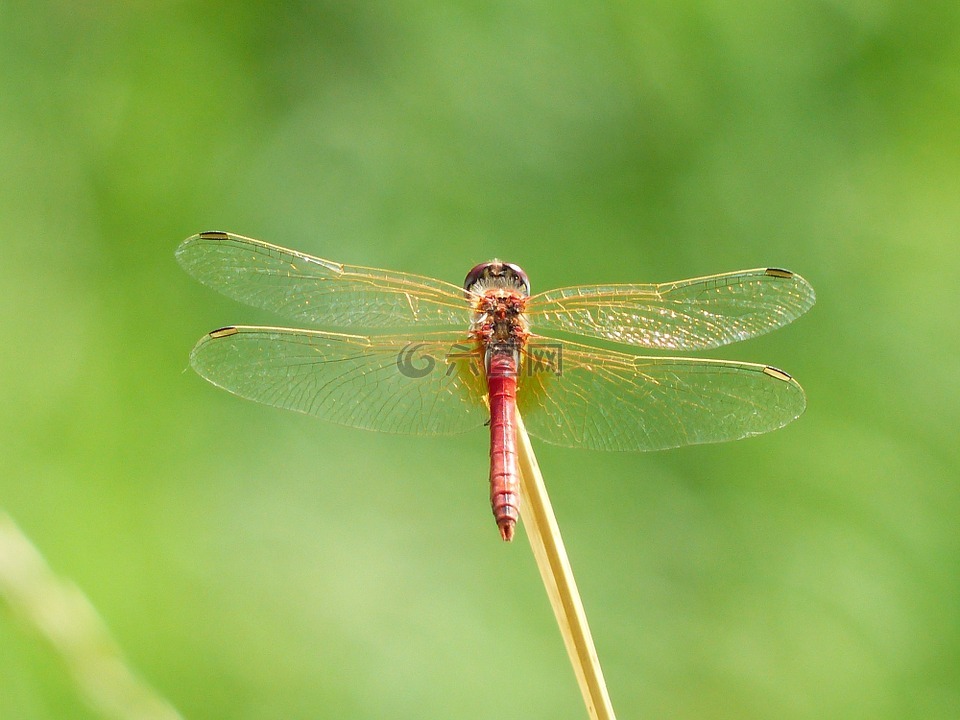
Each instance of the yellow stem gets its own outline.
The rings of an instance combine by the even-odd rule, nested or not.
[[[521,417],[517,411],[517,434],[521,479],[522,500],[520,510],[522,521],[554,612],[590,718],[594,720],[615,720],[614,714],[579,594],[534,452]]]

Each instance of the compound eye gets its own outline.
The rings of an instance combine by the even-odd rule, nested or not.
[[[504,267],[509,268],[522,283],[527,295],[529,295],[531,291],[530,281],[524,270],[517,265],[510,263],[503,263]]]
[[[522,285],[526,295],[530,295],[530,284],[526,274],[519,266],[494,260],[476,265],[467,275],[464,282],[464,294],[469,300],[472,294],[472,289],[479,283],[489,282],[492,278],[497,284],[502,286],[506,283]]]
[[[481,279],[487,269],[491,266],[491,262],[486,262],[477,265],[469,271],[465,278],[463,286],[465,291],[467,291]]]

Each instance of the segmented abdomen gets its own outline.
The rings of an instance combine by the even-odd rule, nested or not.
[[[519,517],[519,481],[516,446],[516,362],[512,352],[498,354],[495,350],[490,359],[487,377],[490,411],[490,494],[492,510],[502,537],[506,542],[512,539],[515,525]]]

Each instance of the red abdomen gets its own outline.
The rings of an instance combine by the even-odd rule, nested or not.
[[[490,425],[491,440],[490,451],[490,494],[493,513],[502,537],[506,542],[512,539],[515,525],[519,517],[519,480],[517,463],[515,414],[516,410],[516,362],[512,353],[495,353],[490,358],[487,376],[491,420]]]

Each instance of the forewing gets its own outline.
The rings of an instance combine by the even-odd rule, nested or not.
[[[362,336],[280,328],[238,326],[215,331],[203,337],[191,352],[191,365],[204,378],[229,392],[267,405],[293,410],[352,427],[404,434],[435,435],[454,434],[482,425],[487,418],[483,397],[480,357],[462,333],[437,333],[424,336],[413,344],[406,336]]]
[[[177,249],[176,257],[187,272],[203,283],[236,300],[282,314],[290,319],[337,328],[350,328],[467,327],[470,319],[470,306],[457,286],[420,275],[336,263],[246,237],[224,232],[207,232],[187,238]]]
[[[805,408],[805,396],[799,384],[784,372],[765,365],[702,359],[638,356],[535,338],[531,341],[522,361],[517,401],[530,434],[553,444],[604,450],[656,450],[694,444],[734,440],[780,428],[799,416]]]
[[[763,334],[789,323],[804,313],[814,304],[815,295],[811,286],[800,276],[785,270],[768,268],[743,271],[660,284],[568,287],[544,292],[530,298],[527,313],[536,332],[553,329],[648,348],[672,350],[692,350],[712,348]]]

